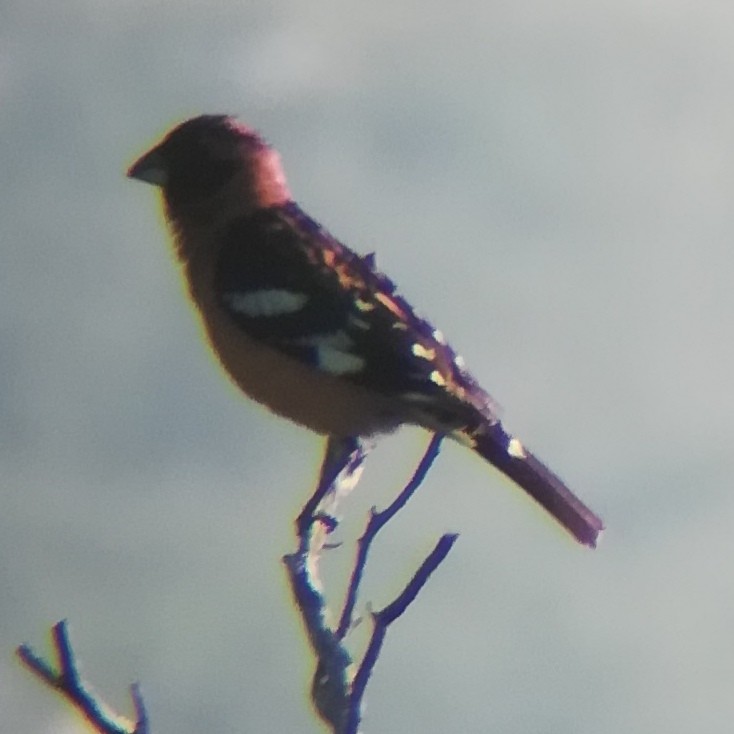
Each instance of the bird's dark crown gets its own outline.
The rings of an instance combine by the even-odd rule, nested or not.
[[[255,131],[241,123],[231,116],[223,115],[203,115],[185,121],[172,130],[159,145],[159,149],[169,163],[175,163],[178,158],[190,163],[196,163],[202,160],[210,161],[230,157],[238,151],[241,145],[251,146],[256,148],[265,146],[264,141]]]
[[[203,115],[185,121],[172,130],[154,149],[159,157],[167,175],[165,189],[169,202],[185,204],[213,194],[229,181],[241,168],[244,154],[268,147],[255,131],[228,115]]]

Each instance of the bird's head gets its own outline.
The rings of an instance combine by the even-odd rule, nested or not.
[[[127,176],[161,187],[170,215],[175,219],[191,215],[215,202],[221,207],[223,198],[236,200],[243,212],[284,203],[291,198],[277,152],[254,130],[233,117],[222,115],[203,115],[183,122],[169,132],[162,140],[138,159],[128,170]]]

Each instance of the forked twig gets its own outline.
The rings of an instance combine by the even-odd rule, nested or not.
[[[405,611],[433,572],[445,558],[458,536],[450,534],[444,535],[399,595],[382,610],[372,613],[373,629],[366,653],[355,671],[351,657],[343,641],[352,625],[354,610],[370,547],[377,534],[405,505],[421,484],[439,452],[442,436],[436,435],[432,439],[426,452],[410,481],[388,507],[380,513],[373,507],[365,530],[358,542],[358,549],[343,608],[336,627],[332,628],[319,576],[319,560],[328,535],[338,523],[334,515],[339,502],[356,484],[361,473],[368,448],[356,440],[329,443],[316,492],[304,508],[297,521],[298,551],[284,557],[295,599],[317,660],[311,693],[316,710],[335,734],[358,734],[364,693],[377,660],[389,625]]]
[[[66,620],[62,620],[52,627],[52,642],[57,663],[56,667],[39,655],[27,644],[23,644],[17,648],[16,653],[23,664],[35,675],[48,685],[58,691],[61,695],[81,712],[94,729],[102,734],[149,734],[147,714],[138,684],[129,686],[136,718],[134,722],[116,713],[98,697],[92,694],[88,686],[80,677],[76,659],[69,637],[68,626]]]

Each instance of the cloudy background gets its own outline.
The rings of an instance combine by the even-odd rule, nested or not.
[[[359,251],[377,250],[379,264],[449,337],[504,408],[507,424],[554,467],[605,519],[609,530],[596,553],[575,546],[532,504],[459,446],[447,445],[422,491],[377,543],[360,609],[388,603],[442,531],[461,532],[459,542],[414,606],[393,626],[368,693],[366,732],[641,733],[727,730],[734,715],[734,511],[732,439],[734,332],[734,7],[717,1],[541,0],[429,2],[314,2],[1,0],[0,19],[0,733],[80,732],[80,721],[15,663],[11,651],[24,640],[43,648],[49,624],[67,617],[87,677],[115,707],[129,713],[126,685],[140,679],[155,732],[319,732],[306,698],[312,666],[278,558],[293,548],[291,521],[306,497],[319,461],[320,441],[237,397],[202,346],[170,255],[152,189],[124,179],[125,167],[171,124],[199,112],[233,112],[262,130],[282,152],[294,192],[310,212]],[[421,453],[425,436],[407,430],[385,441],[373,458],[327,565],[335,599],[368,506],[389,501]]]

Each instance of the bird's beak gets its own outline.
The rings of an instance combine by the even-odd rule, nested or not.
[[[131,178],[146,182],[160,187],[164,187],[168,179],[167,170],[163,156],[157,147],[152,149],[139,158],[127,171],[127,176]]]

